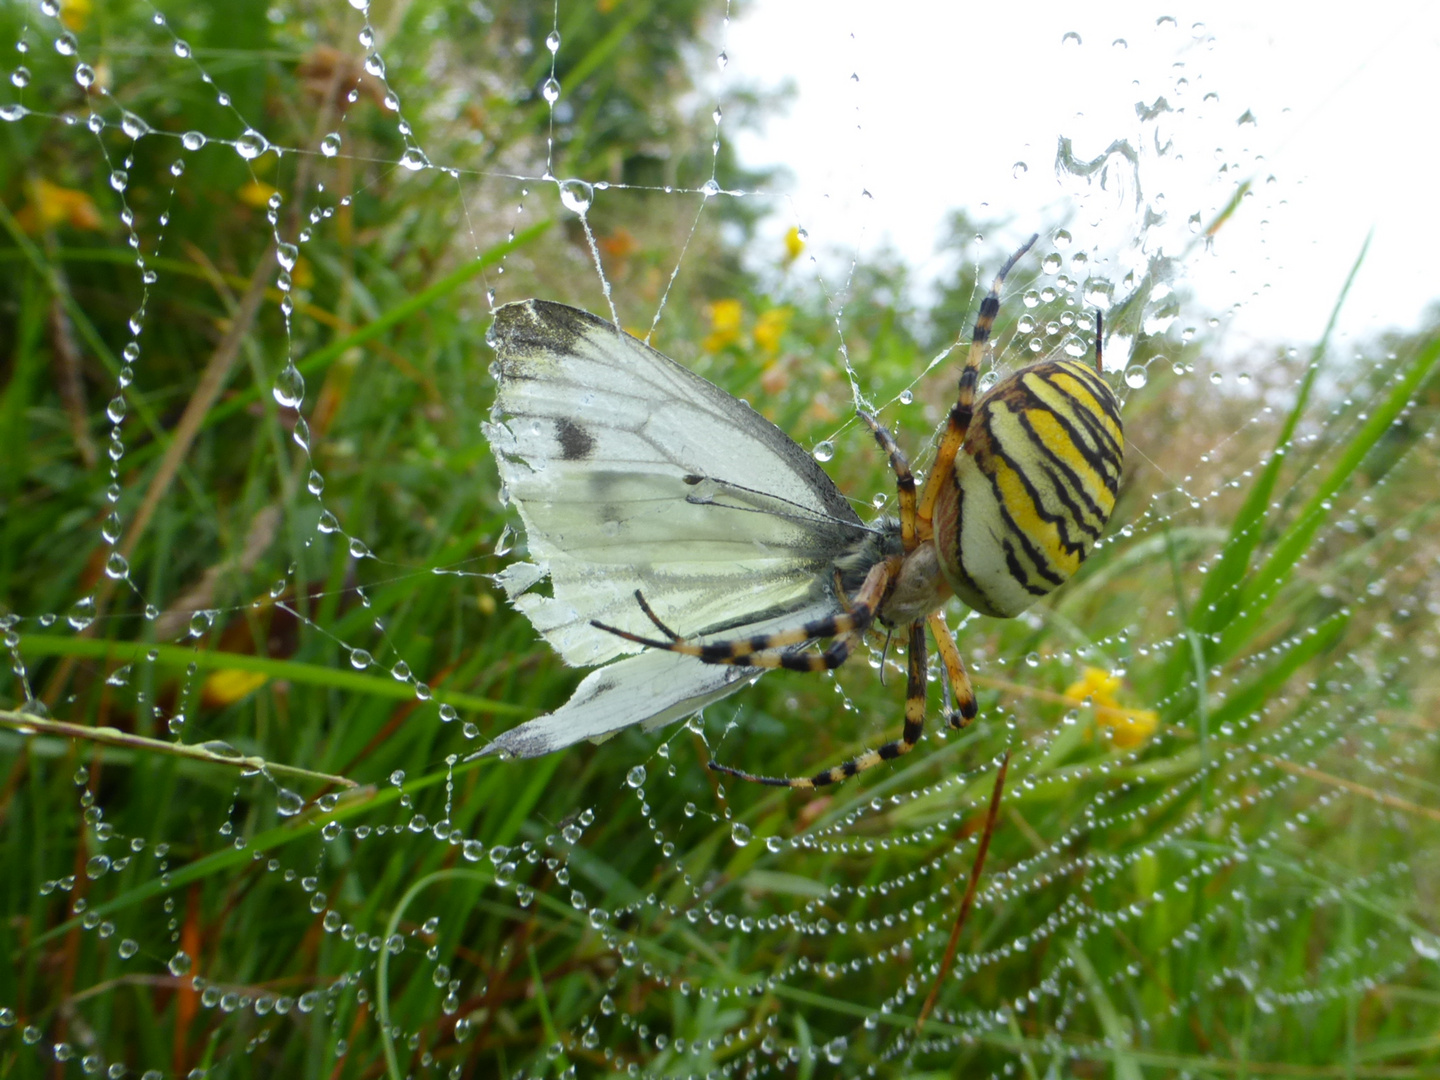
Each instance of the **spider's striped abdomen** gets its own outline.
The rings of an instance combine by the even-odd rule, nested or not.
[[[944,576],[961,600],[983,614],[1011,618],[1070,578],[1105,528],[1114,505],[1123,456],[1123,432],[1115,395],[1090,365],[1074,360],[1045,361],[1008,376],[977,403],[961,454],[957,456],[950,481],[939,494],[934,519],[934,539]]]

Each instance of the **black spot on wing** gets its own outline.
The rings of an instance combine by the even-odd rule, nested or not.
[[[556,436],[563,460],[572,461],[585,460],[593,454],[596,446],[596,440],[586,429],[567,417],[561,417],[556,420]]]

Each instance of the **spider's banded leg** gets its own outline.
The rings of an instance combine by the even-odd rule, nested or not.
[[[1097,373],[1103,374],[1102,350],[1103,328],[1103,314],[1097,309],[1095,316],[1095,366]]]
[[[637,589],[634,594],[636,600],[642,611],[663,634],[672,641],[680,641],[680,636],[663,623],[653,611],[644,598],[641,590]]]
[[[981,362],[988,352],[990,332],[999,309],[999,293],[1006,276],[1016,263],[1039,238],[1035,233],[1001,268],[981,306],[978,314],[966,363],[960,375],[957,400],[949,414],[946,430],[937,449],[935,460],[919,498],[918,517],[923,537],[933,519],[934,507],[944,483],[950,482],[950,473],[957,455],[964,442],[972,416]]]
[[[926,618],[946,672],[956,708],[945,718],[952,728],[963,729],[976,716],[978,708],[971,683],[954,639],[941,613],[937,612]]]
[[[713,770],[745,780],[772,786],[808,789],[839,782],[882,763],[908,753],[917,743],[923,731],[927,683],[927,661],[924,622],[916,621],[910,625],[907,692],[902,737],[875,749],[867,750],[851,760],[810,777],[790,778],[762,776],[745,772],[711,761],[708,766]]]
[[[863,411],[858,411],[859,417],[871,430],[880,448],[887,454],[890,466],[896,477],[902,544],[907,553],[916,549],[919,541],[916,525],[916,511],[917,501],[915,480],[909,462],[886,427],[879,423],[877,418]]]
[[[872,567],[846,612],[809,622],[792,630],[703,644],[680,640],[651,639],[593,620],[594,627],[644,646],[694,656],[706,663],[810,671],[828,670],[842,665],[853,651],[854,641],[848,639],[862,634],[870,625],[901,560],[896,556]],[[837,638],[824,653],[777,653],[773,650],[810,641],[819,638]]]

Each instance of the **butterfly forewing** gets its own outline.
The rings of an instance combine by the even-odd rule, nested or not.
[[[531,561],[507,568],[500,578],[514,604],[570,665],[602,664],[641,647],[591,625],[592,620],[651,637],[658,632],[634,597],[638,590],[667,627],[683,637],[759,632],[839,612],[833,585],[834,560],[865,534],[861,521],[812,457],[749,406],[604,321],[564,305],[532,300],[499,308],[490,340],[496,350],[497,400],[487,431],[505,487],[522,517]],[[540,753],[637,723],[653,725],[684,717],[755,676],[668,654],[645,653],[592,673],[562,709],[516,729],[504,748],[520,754]]]

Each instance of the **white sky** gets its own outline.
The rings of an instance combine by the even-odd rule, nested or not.
[[[956,207],[1009,221],[981,252],[992,261],[1032,231],[1051,229],[1068,215],[1076,250],[1117,253],[1141,234],[1134,203],[1057,177],[1054,165],[1058,137],[1073,137],[1077,157],[1092,157],[1120,137],[1152,147],[1138,178],[1146,201],[1169,217],[1147,236],[1172,253],[1189,239],[1188,217],[1197,210],[1207,222],[1241,179],[1255,176],[1257,193],[1217,236],[1212,253],[1198,252],[1188,260],[1188,282],[1200,308],[1181,314],[1186,325],[1239,303],[1226,334],[1232,348],[1252,340],[1315,340],[1369,228],[1376,229],[1369,256],[1342,318],[1342,330],[1361,337],[1389,325],[1412,329],[1440,291],[1436,270],[1440,212],[1440,4],[1386,2],[1342,6],[1229,0],[1184,8],[1133,3],[921,3],[910,0],[759,0],[729,27],[719,99],[731,79],[770,88],[791,80],[798,90],[792,108],[757,137],[731,131],[746,164],[782,164],[789,172],[773,231],[797,221],[808,229],[813,251],[856,255],[888,242],[913,265],[938,273],[943,220]],[[1186,112],[1142,125],[1134,104],[1161,96]],[[1152,151],[1156,134],[1174,144],[1163,158]],[[836,264],[822,261],[829,284],[837,284]],[[1249,109],[1256,123],[1236,122]]]

